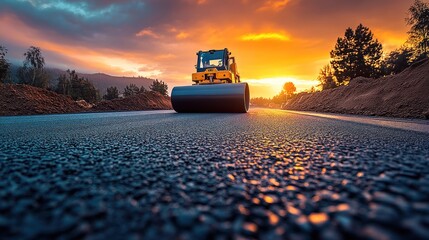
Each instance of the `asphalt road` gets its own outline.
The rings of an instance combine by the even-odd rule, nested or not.
[[[0,118],[0,239],[118,239],[226,239],[230,238],[297,239],[429,239],[429,133],[401,129],[293,113],[278,110],[252,109],[248,114],[177,114],[169,111],[56,115]]]

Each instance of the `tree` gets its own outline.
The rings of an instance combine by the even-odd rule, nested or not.
[[[90,103],[95,103],[97,100],[98,91],[96,90],[94,86],[88,79],[78,76],[74,70],[67,70],[65,74],[61,75],[58,79],[59,80],[56,88],[56,92],[62,94],[70,96],[75,100],[84,100]]]
[[[131,85],[127,85],[124,89],[124,96],[126,97],[135,95],[139,94],[140,90],[135,84],[129,84]]]
[[[318,78],[317,78],[320,83],[319,86],[321,86],[322,90],[331,89],[337,87],[337,82],[332,68],[330,64],[328,64],[324,66],[320,71]]]
[[[10,65],[10,64],[6,59],[5,57],[7,53],[7,49],[3,46],[0,45],[0,83],[5,83],[9,75]]]
[[[146,93],[147,91],[145,87],[143,86],[141,86],[139,92],[140,93]]]
[[[58,83],[56,88],[55,91],[60,94],[67,95],[71,95],[70,91],[71,89],[71,83],[69,79],[66,74],[61,74],[58,78]],[[67,74],[69,73],[68,71]]]
[[[156,79],[157,80],[153,81],[150,87],[150,90],[155,92],[159,92],[161,94],[165,96],[167,96],[168,92],[168,87],[166,83],[164,81]]]
[[[401,49],[392,50],[386,58],[383,63],[383,71],[385,75],[398,74],[411,65],[412,61],[413,50],[409,48],[399,48]]]
[[[95,103],[97,100],[97,91],[94,86],[88,79],[83,77],[79,77],[75,71],[73,70],[67,70],[68,76],[69,74],[70,86],[70,96],[75,100],[82,100],[82,99],[90,103]]]
[[[352,79],[359,76],[374,78],[379,77],[381,74],[380,67],[381,69],[382,46],[377,39],[374,39],[372,32],[366,27],[361,24],[353,31],[351,28],[347,28],[345,32],[344,38],[338,38],[334,50],[332,50],[330,54],[332,59],[331,64],[334,70],[334,75],[339,85],[346,83]]]
[[[284,104],[282,103],[286,102],[287,98],[285,93],[286,92],[282,91],[277,95],[276,95],[271,99],[272,103],[279,104]]]
[[[286,82],[283,86],[283,91],[285,94],[287,98],[291,98],[294,94],[296,92],[296,88],[294,84],[291,82]]]
[[[283,86],[283,87],[280,93],[272,98],[271,102],[278,104],[283,104],[288,98],[292,98],[295,92],[296,92],[296,88],[294,84],[291,82],[286,82]]]
[[[255,97],[257,98],[252,98],[250,101],[250,102],[252,105],[253,106],[265,107],[269,107],[270,103],[271,103],[271,99],[262,97]]]
[[[408,31],[409,36],[409,40],[415,48],[415,57],[418,58],[428,57],[429,49],[429,5],[421,0],[415,0],[414,4],[409,8],[408,12],[409,16],[406,18],[407,24],[411,26],[409,33]]]
[[[20,83],[31,85],[37,87],[43,88],[47,88],[49,84],[49,75],[44,71],[45,61],[42,55],[41,49],[37,47],[31,46],[24,55],[25,59],[23,63],[23,66],[18,69],[18,78],[20,79]]]
[[[115,86],[111,86],[113,87],[108,87],[107,90],[106,94],[103,97],[104,99],[109,100],[115,99],[119,97],[119,91],[117,87]]]

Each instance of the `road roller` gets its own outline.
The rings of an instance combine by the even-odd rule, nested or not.
[[[197,57],[196,72],[192,74],[192,80],[193,84],[188,86],[178,86],[173,88],[171,95],[172,108],[179,113],[193,113],[197,112],[208,113],[212,112],[221,113],[246,113],[249,108],[249,101],[250,97],[248,84],[240,81],[240,76],[237,70],[237,63],[227,48],[219,50],[197,51]]]

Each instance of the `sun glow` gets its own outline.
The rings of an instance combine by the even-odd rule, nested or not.
[[[293,82],[296,87],[298,92],[306,91],[311,89],[311,87],[315,87],[320,83],[316,80],[307,80],[299,79],[291,77],[275,77],[273,78],[249,79],[243,79],[242,81],[248,83],[252,93],[252,97],[261,97],[270,98],[275,95],[281,92],[283,85],[287,82]]]
[[[139,75],[147,77],[155,77],[161,74],[162,74],[162,70],[156,69],[156,67],[145,64],[141,64],[130,61],[126,59],[113,57],[96,56],[92,56],[92,61],[102,63],[109,67],[113,69],[117,69],[120,72],[122,72],[128,75]]]
[[[261,33],[259,34],[247,34],[242,36],[241,39],[243,41],[252,41],[269,40],[288,41],[291,39],[283,33]]]

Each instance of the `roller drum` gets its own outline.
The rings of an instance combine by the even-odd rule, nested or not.
[[[249,105],[249,88],[247,83],[235,83],[233,84],[222,84],[198,85],[174,87],[172,91],[171,99],[173,108],[175,111],[180,113],[185,112],[214,112],[237,113],[244,113],[248,111]]]

